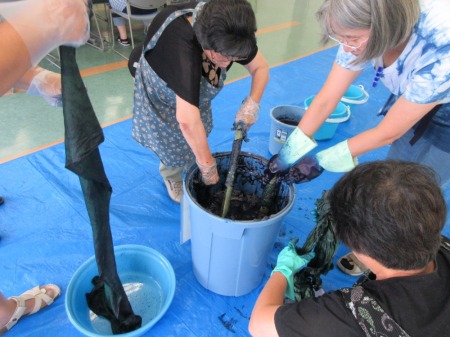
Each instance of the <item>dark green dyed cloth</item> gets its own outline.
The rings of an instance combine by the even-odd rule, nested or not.
[[[294,275],[294,290],[296,301],[315,296],[315,292],[320,290],[322,287],[321,275],[326,275],[333,267],[333,259],[339,245],[339,241],[336,236],[333,229],[333,217],[331,216],[330,207],[327,196],[328,191],[324,191],[321,198],[316,200],[316,225],[309,234],[302,248],[296,248],[298,255],[303,255],[312,251],[315,251],[315,257],[308,263],[306,267],[302,269]]]
[[[79,176],[88,214],[90,219],[93,235],[95,254],[99,275],[92,280],[94,287],[92,292],[86,295],[89,308],[95,313],[109,320],[114,334],[124,333],[135,330],[141,326],[141,317],[134,314],[130,304],[117,273],[115,258],[109,219],[109,208],[112,189],[106,175],[98,147],[104,140],[103,132],[97,119],[80,74],[76,60],[75,48],[60,46],[63,108],[65,132],[66,167]]]

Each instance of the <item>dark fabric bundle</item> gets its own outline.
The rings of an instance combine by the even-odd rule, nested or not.
[[[117,273],[109,219],[109,206],[112,189],[106,176],[98,147],[104,140],[103,132],[97,119],[80,74],[76,61],[75,48],[60,46],[63,107],[65,134],[66,168],[77,174],[79,178],[92,228],[96,261],[100,277],[95,278],[95,287],[91,293],[87,294],[88,306],[93,312],[110,320],[112,324],[113,333],[117,334],[132,331],[141,326],[141,317],[134,314]]]
[[[333,258],[338,248],[339,242],[333,230],[333,219],[331,215],[329,202],[327,197],[328,192],[324,191],[321,198],[316,200],[316,226],[309,234],[304,245],[300,248],[296,248],[298,255],[303,255],[314,250],[315,256],[306,267],[302,269],[294,275],[294,289],[296,302],[309,297],[314,297],[316,292],[320,290],[322,285],[321,275],[326,275],[333,267]]]
[[[290,184],[298,184],[308,182],[314,179],[322,174],[323,169],[319,164],[316,158],[311,156],[304,157],[288,170],[274,174],[270,172],[269,168],[266,169],[264,173],[263,181],[265,185],[261,201],[260,213],[262,217],[269,215],[271,205],[273,205],[282,181],[284,181]],[[268,168],[270,163],[276,159],[279,155],[276,155],[269,160]]]

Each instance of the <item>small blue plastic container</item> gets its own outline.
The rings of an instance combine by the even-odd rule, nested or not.
[[[344,103],[352,109],[353,106],[356,105],[362,104],[367,102],[369,98],[369,94],[367,93],[362,85],[351,85],[347,90],[341,100]]]
[[[140,336],[149,330],[161,319],[168,309],[173,299],[176,286],[175,276],[172,266],[164,256],[152,248],[139,245],[121,245],[114,248],[117,270],[119,276],[134,312],[142,317],[142,325],[139,329],[119,335],[125,337],[131,337]],[[65,298],[65,307],[69,319],[76,329],[85,335],[90,337],[117,336],[112,333],[110,322],[104,318],[96,316],[88,307],[85,294],[91,292],[93,288],[91,281],[98,273],[95,256],[93,256],[80,266],[73,276],[68,286]]]
[[[190,222],[191,237],[192,262],[194,275],[202,286],[215,293],[226,296],[240,296],[248,293],[255,289],[261,282],[265,272],[268,258],[272,250],[283,219],[293,207],[295,199],[295,187],[282,182],[274,207],[279,211],[262,220],[242,221],[236,221],[214,215],[198,203],[197,198],[199,196],[194,184],[200,177],[197,165],[193,165],[187,170],[183,182],[184,195],[182,201],[182,222]],[[234,189],[238,189],[245,194],[255,194],[261,197],[263,190],[261,179],[267,166],[267,159],[241,151],[238,161]],[[218,186],[223,186],[227,176],[230,158],[230,152],[214,154],[216,161],[220,179]]]
[[[350,118],[351,114],[350,107],[341,102],[339,102],[333,112],[317,131],[313,136],[314,139],[319,140],[327,140],[333,138],[339,124],[346,121]],[[315,95],[306,98],[304,102],[305,110],[308,109],[313,100]]]

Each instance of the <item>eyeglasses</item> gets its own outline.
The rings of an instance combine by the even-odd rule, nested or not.
[[[329,38],[334,41],[341,45],[350,49],[353,51],[355,51],[361,47],[363,43],[364,43],[368,41],[368,37],[366,40],[360,42],[359,45],[356,46],[348,44],[349,43],[345,40],[341,40],[333,36],[329,35],[328,36]]]
[[[237,57],[224,55],[220,53],[213,51],[213,53],[211,53],[211,56],[213,61],[224,62],[232,62],[243,61],[247,59],[247,57]]]

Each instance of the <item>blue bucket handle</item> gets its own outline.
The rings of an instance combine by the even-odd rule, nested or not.
[[[355,104],[362,104],[367,102],[369,98],[369,95],[366,90],[365,90],[363,85],[358,85],[359,89],[360,88],[364,95],[364,98],[361,100],[353,100],[345,98],[346,99],[341,99],[341,101],[346,102],[344,103]]]
[[[326,122],[331,123],[341,123],[346,121],[350,118],[351,114],[351,110],[349,106],[344,104],[347,111],[347,113],[345,117],[339,118],[328,118],[326,121]]]

